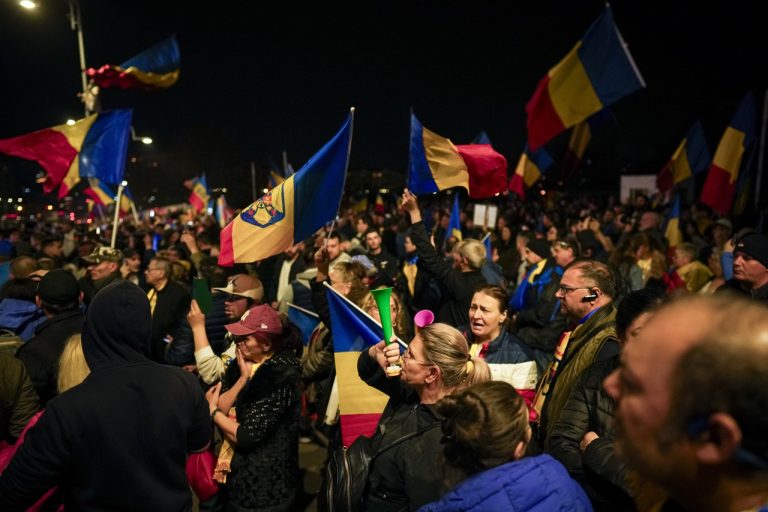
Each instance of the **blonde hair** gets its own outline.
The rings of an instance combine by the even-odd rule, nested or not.
[[[58,362],[59,369],[57,380],[57,388],[59,394],[81,383],[90,374],[90,370],[85,359],[82,347],[81,338],[81,334],[77,333],[69,337],[66,343]]]
[[[473,239],[466,239],[456,244],[453,249],[453,252],[466,258],[469,264],[472,269],[479,270],[486,261],[486,250],[484,245],[480,241]]]
[[[393,291],[391,294],[392,301],[394,302],[395,308],[394,314],[392,318],[393,328],[396,335],[401,338],[406,339],[406,335],[408,323],[407,321],[405,308],[403,306],[398,294]],[[360,306],[366,312],[370,309],[378,306],[372,294],[369,291],[364,297]]]
[[[468,343],[462,334],[456,329],[446,324],[436,323],[425,327],[418,332],[424,346],[424,353],[426,360],[436,365],[441,371],[443,387],[453,392],[474,384],[491,380],[491,374],[489,366],[484,360],[470,356]]]

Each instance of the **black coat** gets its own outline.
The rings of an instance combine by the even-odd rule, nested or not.
[[[630,469],[613,450],[615,434],[613,422],[615,402],[603,389],[602,384],[606,377],[619,366],[619,355],[610,359],[593,364],[584,374],[573,390],[561,413],[549,439],[551,455],[560,461],[586,491],[596,510],[634,510],[626,481]],[[582,439],[589,430],[594,432],[600,437],[591,442],[582,454],[579,445]]]
[[[34,337],[19,348],[16,355],[24,364],[43,405],[57,395],[58,362],[68,339],[72,334],[81,333],[85,317],[79,308],[57,314],[37,327]]]
[[[157,292],[157,300],[152,317],[151,359],[157,362],[165,363],[165,352],[167,343],[163,340],[169,335],[175,339],[177,331],[184,320],[189,309],[191,298],[190,292],[180,284],[170,279],[161,291]]]
[[[436,313],[436,321],[446,323],[455,327],[465,325],[467,321],[470,303],[476,289],[488,283],[479,270],[464,272],[454,269],[445,259],[440,256],[430,242],[422,222],[418,222],[411,227],[411,241],[416,245],[421,264],[434,275],[443,292],[443,296],[439,309]]]
[[[443,484],[441,430],[438,426],[383,452],[374,460],[370,468],[369,479],[364,508],[367,512],[384,512],[417,509],[440,498]],[[441,420],[431,405],[421,404],[416,392],[402,384],[400,379],[388,379],[376,362],[369,357],[367,351],[363,351],[358,358],[358,374],[367,384],[387,394],[390,398],[380,420],[372,440],[374,451],[406,435],[417,431]]]
[[[261,365],[247,385],[239,394],[235,404],[239,426],[237,432],[237,443],[231,465],[232,471],[228,478],[225,490],[225,510],[257,510],[289,505],[295,498],[302,484],[298,461],[298,436],[301,407],[299,392],[301,366],[291,351],[279,352]],[[240,375],[239,367],[231,364],[223,378],[227,387],[233,385]]]

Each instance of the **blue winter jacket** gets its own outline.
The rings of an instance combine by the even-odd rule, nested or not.
[[[534,457],[528,457],[490,469],[466,479],[440,500],[420,508],[419,512],[470,512],[493,511],[521,512],[525,511],[546,512],[561,511],[576,512],[593,510],[588,498],[580,486],[572,480],[563,466],[549,455],[542,455]]]
[[[45,314],[34,303],[29,301],[11,298],[5,298],[0,303],[0,329],[6,329],[13,332],[26,342],[34,336],[35,328],[47,320]]]

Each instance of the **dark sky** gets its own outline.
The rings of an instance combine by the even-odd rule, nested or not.
[[[254,160],[261,170],[285,150],[296,169],[334,134],[351,106],[357,107],[351,167],[404,169],[408,156],[409,107],[413,107],[423,125],[457,143],[467,143],[483,129],[513,168],[525,139],[525,105],[541,77],[569,51],[604,7],[600,1],[514,2],[315,2],[313,7],[291,1],[264,7],[263,2],[217,3],[81,0],[87,65],[117,64],[176,32],[182,55],[181,80],[171,89],[153,94],[107,90],[101,95],[104,109],[133,107],[135,132],[154,138],[152,147],[133,146],[130,152],[146,165],[128,166],[127,179],[143,190],[150,184],[171,201],[183,197],[182,180],[206,171],[211,185],[250,189],[249,162]],[[757,14],[757,2],[721,1],[706,9],[700,2],[642,2],[629,0],[612,3],[615,19],[648,86],[614,105],[616,124],[596,135],[590,153],[603,167],[638,173],[656,173],[697,118],[702,120],[712,152],[742,95],[752,89],[761,108],[768,75],[765,17]],[[83,116],[76,94],[80,89],[76,40],[66,18],[66,1],[47,0],[33,16],[8,0],[0,4],[0,66],[3,70],[0,137],[10,137]],[[145,164],[157,160],[157,169]]]

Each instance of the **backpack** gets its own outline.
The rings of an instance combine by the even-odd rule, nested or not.
[[[332,450],[325,469],[322,487],[319,493],[321,504],[320,510],[326,510],[330,512],[356,512],[363,509],[363,502],[368,484],[369,471],[373,461],[377,456],[409,439],[441,425],[441,422],[435,422],[413,433],[405,435],[374,452],[371,438],[361,435],[348,447],[339,447]]]

